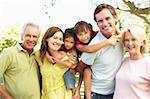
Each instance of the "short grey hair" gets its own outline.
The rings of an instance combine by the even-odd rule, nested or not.
[[[38,36],[40,36],[40,31],[41,33],[39,26],[34,23],[30,22],[29,22],[27,23],[23,26],[23,27],[21,35],[21,38],[23,38],[23,36],[27,27],[30,26],[34,28],[37,28],[38,32]]]

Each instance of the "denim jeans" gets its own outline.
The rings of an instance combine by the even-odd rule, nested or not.
[[[92,92],[91,95],[92,99],[113,99],[113,95],[115,95],[113,93],[108,95],[104,95]],[[86,99],[85,95],[84,98],[85,99]]]
[[[64,75],[64,79],[65,83],[67,89],[75,88],[76,79],[74,74],[72,72],[71,73],[69,69]]]
[[[92,99],[113,99],[113,94],[105,95],[94,93],[92,91]]]

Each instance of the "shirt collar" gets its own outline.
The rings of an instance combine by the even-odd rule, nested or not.
[[[21,45],[23,43],[20,43],[16,45],[17,48],[19,52],[24,52],[29,53],[24,49],[23,48]],[[35,54],[35,50],[33,48],[33,53],[32,51],[31,55],[34,54]]]

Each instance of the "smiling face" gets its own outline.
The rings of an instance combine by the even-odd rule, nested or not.
[[[138,53],[141,53],[141,47],[143,46],[143,42],[140,38],[133,35],[129,32],[129,31],[125,33],[124,38],[124,45],[127,50],[128,51],[130,55]]]
[[[74,29],[78,39],[80,42],[85,44],[89,43],[89,42],[91,38],[92,29],[92,25],[91,24],[84,21],[79,21],[75,24]]]
[[[47,39],[48,43],[49,49],[50,50],[56,51],[60,49],[63,43],[63,33],[60,31],[57,32],[51,37]]]
[[[29,52],[32,52],[34,47],[36,46],[38,39],[39,33],[39,29],[38,31],[37,27],[29,26],[28,25],[24,31],[24,34],[22,36],[23,41],[22,45],[24,49],[25,49]]]
[[[102,33],[106,35],[111,36],[115,34],[116,34],[116,28],[115,23],[116,19],[115,18],[109,10],[105,8],[106,9],[104,9],[95,15],[96,21],[99,28]]]
[[[80,42],[85,43],[85,44],[89,42],[91,37],[91,33],[90,30],[85,30],[87,31],[77,33],[77,38],[78,38]]]
[[[75,43],[74,38],[70,36],[70,37],[65,38],[64,41],[64,45],[67,50],[69,50],[73,48]]]

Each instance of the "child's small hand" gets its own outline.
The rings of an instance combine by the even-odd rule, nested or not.
[[[114,46],[115,45],[119,42],[121,41],[121,34],[119,35],[114,36],[116,35],[114,35],[109,38],[108,41],[109,44]]]
[[[73,97],[73,99],[81,99],[80,92],[81,91],[77,88]]]
[[[53,57],[48,54],[48,52],[46,52],[46,57],[50,63],[55,63],[55,61]]]

